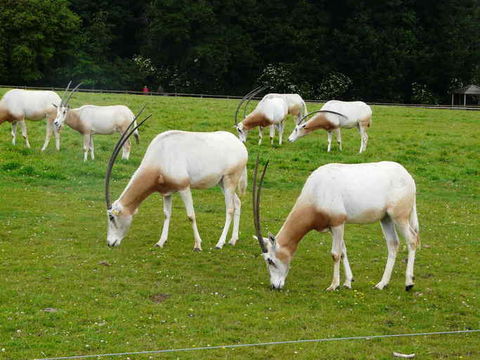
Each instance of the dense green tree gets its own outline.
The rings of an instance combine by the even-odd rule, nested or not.
[[[308,98],[362,99],[369,101],[448,101],[448,91],[453,87],[480,80],[480,0],[423,0],[335,0],[260,1],[256,0],[147,0],[141,1],[121,0],[11,0],[0,0],[0,82],[14,84],[41,84],[62,85],[71,79],[84,82],[84,86],[100,88],[140,89],[144,84],[155,90],[159,87],[167,91],[242,94],[262,82],[273,86],[272,91],[298,91]]]
[[[74,47],[74,40],[71,35],[79,28],[79,18],[68,7],[68,2],[64,0],[0,0],[0,78],[3,83],[33,83],[42,79],[54,69],[60,66],[71,53]]]

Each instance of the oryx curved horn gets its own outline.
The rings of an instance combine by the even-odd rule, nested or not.
[[[261,232],[260,211],[259,207],[260,201],[261,190],[264,178],[269,161],[265,163],[257,190],[257,176],[259,160],[259,154],[257,156],[254,173],[253,182],[253,188],[252,193],[254,222],[257,239],[263,253],[267,253],[268,251],[263,241],[263,238]]]
[[[82,83],[81,81],[69,94],[66,101],[65,100],[64,105],[67,105],[70,100],[72,96],[75,92],[80,86]]]
[[[65,90],[64,91],[64,92],[61,99],[61,103],[62,105],[65,104],[65,101],[64,101],[69,89],[72,82],[71,80],[70,80]]]
[[[249,102],[259,93],[263,91],[269,87],[266,86],[264,86],[262,87],[253,93],[252,93],[246,102],[244,107],[244,111],[243,118],[245,118],[248,107]]]
[[[132,128],[132,127],[137,119],[141,114],[145,108],[145,104],[143,107],[135,117],[129,125],[116,144],[113,151],[108,163],[106,172],[105,177],[105,198],[107,210],[111,208],[111,204],[110,191],[109,187],[111,174],[113,167],[115,161],[122,147],[131,135],[147,120],[153,115],[151,114],[149,115],[137,125]]]
[[[259,91],[262,87],[260,86],[252,90],[242,97],[241,101],[239,103],[235,112],[234,120],[236,126],[238,123],[238,113],[242,105],[247,99],[248,98],[257,91]]]
[[[298,123],[298,125],[299,125],[304,122],[306,118],[316,113],[330,113],[338,115],[343,117],[347,119],[347,116],[338,112],[333,111],[329,110],[315,110],[317,111],[313,111],[307,114],[303,117],[302,117]]]

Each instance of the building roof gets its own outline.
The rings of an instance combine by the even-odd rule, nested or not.
[[[453,93],[456,94],[478,95],[480,95],[480,87],[476,85],[471,84],[462,88],[454,90]]]

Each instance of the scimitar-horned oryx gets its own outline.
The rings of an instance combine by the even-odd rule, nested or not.
[[[113,165],[120,148],[128,138],[146,119],[123,135],[115,147],[108,165],[105,180],[105,191],[108,221],[107,242],[109,246],[118,246],[128,231],[133,217],[142,201],[156,191],[163,196],[165,221],[160,239],[156,245],[162,248],[167,240],[172,209],[172,194],[178,192],[183,200],[188,218],[192,225],[194,236],[194,250],[200,251],[202,241],[198,232],[192,197],[191,189],[206,189],[219,184],[225,196],[226,218],[224,228],[216,247],[223,248],[233,217],[233,229],[230,244],[235,245],[239,235],[241,201],[237,193],[244,194],[247,184],[247,176],[246,165],[248,158],[247,148],[232,134],[224,131],[210,132],[191,132],[175,130],[167,131],[156,136],[149,145],[142,161],[119,198],[112,204],[110,200],[109,182]]]
[[[263,257],[267,264],[272,288],[277,289],[283,288],[289,269],[290,263],[302,238],[312,229],[320,232],[329,231],[332,235],[333,280],[327,290],[336,290],[340,284],[340,261],[343,261],[346,279],[343,286],[350,288],[353,277],[349,263],[344,238],[344,225],[348,223],[365,224],[380,221],[388,249],[388,257],[383,277],[375,288],[382,289],[389,283],[399,244],[399,240],[396,232],[397,228],[406,240],[408,248],[408,259],[406,273],[406,290],[410,290],[414,284],[414,268],[415,252],[419,242],[419,226],[416,208],[415,182],[405,168],[398,163],[386,161],[374,163],[350,164],[329,164],[320,167],[309,176],[293,208],[276,236],[269,234],[268,238],[262,238],[260,222],[260,192],[268,163],[265,165],[257,188],[258,157],[253,180],[253,208],[255,229]]]

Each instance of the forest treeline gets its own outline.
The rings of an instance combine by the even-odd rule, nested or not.
[[[243,94],[259,83],[268,84],[274,91],[297,91],[307,98],[328,99],[332,98],[374,101],[435,103],[448,101],[450,90],[467,84],[480,82],[480,0],[271,0],[143,0],[0,0],[0,83],[15,85],[42,85],[63,86],[70,80],[84,82],[82,87],[139,90],[145,85],[154,90],[193,93],[228,94]]]

